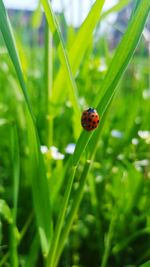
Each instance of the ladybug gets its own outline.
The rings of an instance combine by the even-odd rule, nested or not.
[[[97,109],[91,108],[88,109],[84,111],[83,111],[81,119],[81,124],[84,129],[88,131],[91,131],[95,129],[95,127],[96,129],[98,125],[100,120],[99,116],[96,110]]]

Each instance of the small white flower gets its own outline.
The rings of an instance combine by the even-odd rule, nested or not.
[[[138,131],[138,135],[142,140],[143,138],[146,144],[150,144],[150,131],[146,130],[140,130]]]
[[[120,138],[119,139],[123,137],[123,133],[122,132],[115,129],[111,131],[111,133],[112,137],[116,138]]]
[[[142,167],[145,167],[149,165],[149,160],[147,159],[142,159],[144,160],[136,161],[134,163],[135,167],[138,169]]]
[[[124,159],[124,155],[123,154],[119,154],[117,158],[119,159],[117,160],[123,160]]]
[[[46,154],[48,151],[48,147],[44,145],[41,145],[40,148],[42,154]]]
[[[137,138],[133,138],[131,142],[132,142],[133,145],[138,145],[139,142]]]
[[[146,139],[150,138],[150,131],[144,130],[146,131],[139,130],[138,133],[139,137],[143,138],[141,139]]]
[[[102,182],[103,178],[101,175],[98,175],[97,177],[96,175],[95,182],[98,183]]]
[[[75,149],[75,144],[73,143],[69,143],[71,144],[68,144],[65,150],[66,153],[69,154],[73,154]]]
[[[54,146],[52,146],[49,148],[52,158],[56,160],[63,160],[64,159],[64,155],[57,150],[59,149]]]
[[[47,146],[43,145],[40,147],[42,154],[48,154],[49,153],[54,160],[63,160],[64,159],[64,155],[58,151],[58,148],[54,146],[51,146],[49,149]]]
[[[143,99],[149,99],[150,97],[150,89],[147,89],[146,91],[146,88],[143,92]]]
[[[107,66],[104,60],[101,60],[100,64],[98,68],[98,70],[99,72],[103,72],[107,70]]]
[[[54,146],[49,147],[49,150],[52,152],[57,152],[58,150],[58,148]]]

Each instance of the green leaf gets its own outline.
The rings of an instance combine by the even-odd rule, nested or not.
[[[144,27],[147,18],[149,13],[150,5],[149,0],[139,1],[139,4],[131,19],[126,31],[118,47],[110,65],[103,82],[100,89],[99,93],[97,95],[96,100],[93,106],[97,106],[97,110],[102,120],[105,112],[107,108],[110,104],[116,91],[117,86],[127,67],[133,55],[138,43]],[[75,151],[73,157],[73,165],[77,165],[78,162],[90,139],[93,134],[96,144],[99,137],[99,128],[94,133],[83,131],[80,136],[77,143]],[[101,91],[104,92],[101,99]]]

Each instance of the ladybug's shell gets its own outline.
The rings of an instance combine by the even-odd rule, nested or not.
[[[98,126],[99,122],[100,119],[98,114],[96,110],[92,108],[88,108],[90,109],[86,110],[82,113],[81,122],[82,126],[85,130],[90,131],[94,130]]]

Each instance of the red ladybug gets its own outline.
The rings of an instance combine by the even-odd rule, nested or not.
[[[81,122],[82,126],[85,130],[90,131],[95,130],[93,129],[97,128],[98,125],[100,120],[99,116],[97,112],[94,108],[90,108],[86,110],[82,113]]]

